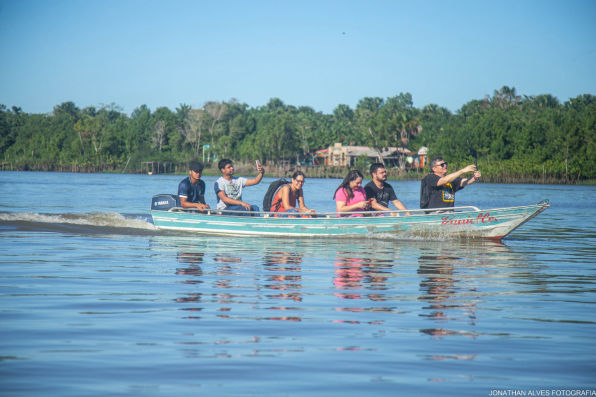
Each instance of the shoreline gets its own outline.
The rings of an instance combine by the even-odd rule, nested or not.
[[[547,185],[565,185],[592,186],[596,185],[596,180],[589,179],[576,181],[570,181],[563,178],[549,177],[534,178],[529,176],[514,176],[508,175],[504,176],[490,175],[483,175],[481,182],[499,184],[524,184]],[[269,171],[265,173],[264,177],[273,178],[283,178],[290,179],[291,175],[297,170],[303,171],[307,178],[328,179],[342,179],[349,169],[342,167],[316,167],[318,172],[312,172],[315,167],[303,166],[287,169],[283,169],[274,167],[274,172]],[[172,175],[181,176],[186,175],[186,172],[174,171],[176,172],[159,172],[149,173],[144,170],[137,170],[125,172],[118,170],[111,169],[105,170],[92,170],[42,169],[13,169],[9,170],[3,169],[0,172],[44,172],[92,174],[128,174],[132,175],[137,174],[141,175],[145,174],[149,176],[156,175]],[[428,171],[403,171],[392,169],[388,169],[388,181],[419,181],[428,174]],[[249,177],[256,173],[254,167],[239,165],[234,168],[236,168],[236,175]],[[219,172],[213,168],[204,168],[203,176],[220,176]],[[366,180],[368,172],[363,172]]]

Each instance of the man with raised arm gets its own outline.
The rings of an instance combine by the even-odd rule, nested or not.
[[[222,175],[216,181],[214,185],[215,193],[217,197],[217,209],[225,210],[260,212],[259,206],[249,204],[241,200],[243,187],[256,185],[262,181],[265,170],[259,163],[257,167],[259,173],[254,179],[249,179],[242,177],[233,178],[234,172],[234,167],[232,161],[228,159],[223,159],[219,161],[218,166]]]
[[[447,169],[448,163],[440,157],[436,157],[431,161],[430,165],[432,172],[425,177],[421,183],[420,208],[449,208],[454,206],[455,193],[459,190],[478,181],[482,174],[477,170],[475,165],[471,165],[447,175]],[[475,173],[469,178],[461,178],[461,175],[471,172]]]

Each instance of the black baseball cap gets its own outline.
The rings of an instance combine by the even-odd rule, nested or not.
[[[204,168],[203,164],[198,161],[194,160],[189,163],[189,170],[191,170],[197,172],[202,172],[203,168]]]

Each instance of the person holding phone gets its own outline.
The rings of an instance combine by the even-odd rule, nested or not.
[[[371,205],[373,210],[380,211],[389,211],[389,203],[392,203],[398,210],[407,210],[406,206],[398,199],[393,187],[387,182],[387,168],[381,163],[373,163],[369,169],[372,179],[364,188],[368,200],[373,200]],[[409,211],[406,215],[410,215]]]
[[[428,174],[421,182],[420,208],[424,209],[429,208],[449,208],[454,207],[455,193],[463,188],[476,182],[481,179],[481,174],[473,164],[449,174],[447,170],[448,162],[444,161],[442,157],[436,157],[431,161],[430,166],[432,173]],[[461,178],[462,174],[473,172],[473,176],[466,178]]]
[[[362,187],[363,174],[357,170],[351,170],[344,179],[340,185],[336,190],[334,194],[334,198],[336,202],[336,211],[339,212],[366,211],[371,209],[372,201],[367,200],[365,191]],[[356,214],[350,214],[353,216],[362,216],[361,212]]]
[[[257,160],[257,166],[258,174],[255,178],[249,179],[242,177],[233,178],[234,172],[233,162],[228,159],[223,159],[219,161],[218,166],[222,175],[216,181],[214,185],[215,193],[217,197],[217,209],[225,210],[259,212],[260,208],[256,205],[252,205],[242,201],[242,193],[243,187],[256,185],[260,183],[263,177],[265,170]]]

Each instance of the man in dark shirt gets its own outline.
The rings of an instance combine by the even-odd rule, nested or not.
[[[364,187],[368,200],[373,199],[371,206],[373,210],[382,211],[389,211],[389,201],[399,210],[405,210],[407,209],[403,203],[399,201],[392,186],[386,182],[387,178],[387,171],[385,167],[382,163],[373,163],[370,167],[370,173],[373,180]]]
[[[194,160],[189,163],[189,177],[187,177],[181,181],[178,187],[178,195],[181,207],[186,208],[196,208],[200,210],[208,209],[210,207],[205,202],[204,193],[205,195],[205,183],[200,178],[202,174],[203,166],[200,162]]]
[[[474,183],[480,179],[481,175],[474,164],[447,175],[447,167],[448,163],[439,156],[431,161],[430,165],[432,172],[423,179],[421,185],[420,204],[420,208],[447,208],[454,207],[454,203],[455,193],[467,186]],[[473,176],[465,179],[460,178],[461,175],[469,172],[474,172]]]

